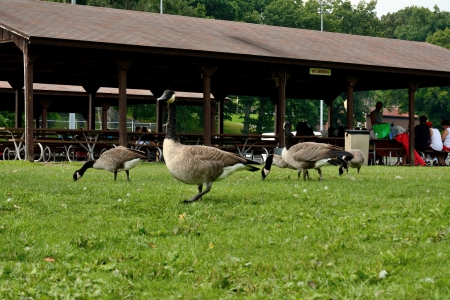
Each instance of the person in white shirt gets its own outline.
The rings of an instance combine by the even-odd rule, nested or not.
[[[430,143],[429,147],[437,152],[433,153],[432,154],[432,158],[436,157],[439,165],[444,166],[445,164],[444,157],[442,153],[441,152],[443,149],[443,145],[441,137],[441,135],[438,129],[432,127],[432,123],[431,122],[427,122],[426,124],[429,128],[430,132]]]

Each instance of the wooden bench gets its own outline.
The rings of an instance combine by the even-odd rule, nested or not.
[[[439,154],[443,155],[444,159],[445,160],[450,153],[449,151],[437,151],[432,149],[428,149],[424,151],[418,151],[424,161],[425,159],[427,154]]]

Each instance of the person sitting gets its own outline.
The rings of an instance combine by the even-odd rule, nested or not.
[[[141,128],[142,127],[139,126],[135,127],[135,132],[141,132]]]
[[[337,138],[338,137],[345,137],[345,133],[346,127],[345,127],[341,125],[338,128]]]
[[[307,136],[314,135],[313,130],[311,127],[309,127],[307,123],[303,121],[304,122],[301,122],[299,121],[296,126],[296,136]]]
[[[419,124],[415,126],[414,131],[414,137],[415,135],[414,143],[414,147],[416,151],[426,152],[424,151],[428,149],[428,147],[430,140],[430,132],[429,128],[426,123],[427,121],[427,117],[422,115],[419,119]]]
[[[335,130],[336,129],[332,126],[331,125],[328,129],[328,137],[336,137],[335,133],[334,135]]]
[[[432,127],[432,122],[426,122],[426,124],[429,128],[430,134],[430,142],[429,149],[437,151],[431,154],[432,158],[436,160],[434,165],[438,165],[443,166],[445,165],[444,158],[443,154],[441,152],[443,148],[443,145],[440,133],[438,129]]]

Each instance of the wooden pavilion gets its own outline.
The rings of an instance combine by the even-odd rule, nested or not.
[[[262,25],[94,7],[27,0],[0,0],[0,80],[9,82],[15,91],[15,102],[19,101],[22,88],[25,95],[25,135],[28,160],[33,161],[33,83],[40,83],[82,86],[89,95],[88,115],[92,117],[92,104],[100,87],[114,87],[119,89],[118,103],[120,116],[119,135],[120,144],[126,145],[127,136],[125,124],[127,99],[126,88],[150,90],[153,95],[161,95],[165,89],[203,93],[204,131],[204,143],[208,146],[212,133],[212,114],[211,93],[218,102],[219,125],[222,123],[223,100],[229,94],[271,97],[276,109],[275,132],[280,147],[284,146],[282,130],[285,114],[285,98],[310,99],[323,99],[331,110],[331,103],[341,92],[347,92],[348,129],[353,129],[353,91],[408,88],[409,98],[409,115],[414,116],[414,93],[417,88],[450,85],[450,51],[432,44]],[[157,104],[157,117],[158,129],[162,129],[162,106]],[[410,149],[413,149],[413,134],[410,134]],[[412,117],[409,122],[411,129],[414,125]],[[414,161],[412,150],[409,158]]]

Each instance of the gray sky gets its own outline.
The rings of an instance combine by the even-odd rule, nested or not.
[[[378,17],[380,17],[390,12],[396,12],[408,6],[416,6],[420,7],[420,6],[428,8],[432,11],[434,6],[437,5],[441,11],[450,11],[450,0],[378,0],[377,5],[375,10]],[[361,0],[351,0],[352,4],[355,5]],[[364,1],[368,2],[371,0],[366,0]]]

